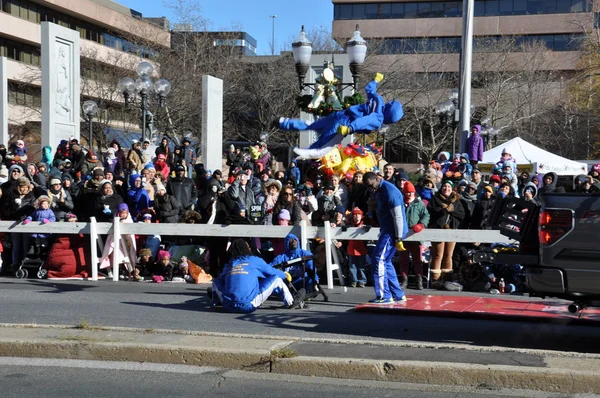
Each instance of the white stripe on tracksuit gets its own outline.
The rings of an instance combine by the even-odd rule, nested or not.
[[[377,260],[377,269],[378,271],[376,276],[377,280],[376,282],[379,287],[380,292],[382,298],[383,297],[385,286],[384,287],[385,278],[386,274],[385,263],[386,252],[388,248],[388,242],[385,242],[381,254]]]
[[[272,293],[276,288],[280,288],[282,290],[284,303],[289,306],[293,303],[294,299],[288,288],[285,284],[281,278],[276,278],[274,282],[269,285],[252,300],[251,303],[255,308],[259,307]]]

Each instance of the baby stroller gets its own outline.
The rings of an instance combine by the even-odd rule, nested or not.
[[[305,300],[300,304],[299,308],[306,308],[307,306],[304,301],[309,301],[321,295],[326,303],[330,300],[317,280],[314,267],[310,268],[306,266],[307,262],[314,259],[314,256],[305,256],[303,257],[295,258],[283,263],[275,265],[274,267],[283,271],[288,272],[292,275],[292,282],[286,281],[288,287],[292,293],[296,293],[299,289],[304,288],[306,292]]]
[[[25,257],[18,266],[15,272],[15,277],[19,279],[24,279],[28,278],[30,272],[35,273],[38,279],[44,279],[47,275],[47,269],[42,269],[48,252],[48,245],[47,240],[42,242],[38,239],[32,239],[32,243]]]

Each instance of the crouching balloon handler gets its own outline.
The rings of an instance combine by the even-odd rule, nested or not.
[[[212,287],[208,292],[214,306],[222,305],[224,311],[238,313],[250,313],[256,310],[270,295],[275,294],[283,298],[283,302],[287,308],[296,308],[305,297],[305,292],[302,288],[293,296],[286,284],[285,280],[291,281],[291,275],[272,267],[259,257],[253,255],[249,246],[243,239],[238,239],[232,242],[230,249],[230,259],[220,276],[213,280]]]
[[[404,250],[402,240],[408,232],[403,197],[402,193],[393,185],[371,171],[363,175],[363,180],[371,192],[376,192],[377,202],[377,215],[380,226],[380,232],[377,244],[371,257],[373,280],[376,298],[369,302],[379,304],[388,304],[398,301],[406,301],[404,292],[398,280],[396,272],[392,262],[393,257],[396,250]]]

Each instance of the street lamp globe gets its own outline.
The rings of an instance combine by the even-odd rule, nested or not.
[[[459,94],[459,89],[457,88],[453,88],[455,89],[450,90],[449,99],[454,102],[456,103],[458,102]]]
[[[91,100],[88,100],[84,102],[82,106],[84,114],[90,119],[98,112],[98,108],[97,103]]]
[[[133,93],[134,93],[136,86],[135,87],[135,82],[132,78],[128,77],[121,78],[118,84],[119,90],[123,93],[129,95]]]
[[[353,79],[354,87],[356,89],[358,82],[366,56],[367,51],[367,47],[366,42],[361,36],[358,25],[356,25],[356,29],[352,37],[346,44],[346,52],[348,56],[350,67],[350,71],[352,75]]]
[[[138,65],[136,69],[137,74],[141,77],[146,76],[151,76],[153,71],[153,65],[146,61],[141,61]]]
[[[155,82],[154,87],[155,92],[160,96],[166,96],[170,93],[171,89],[171,85],[169,81],[165,79],[159,79],[159,80]]]
[[[300,34],[298,38],[292,45],[293,56],[294,58],[297,75],[299,80],[300,90],[302,91],[303,87],[303,83],[307,72],[308,72],[310,60],[312,53],[312,43],[307,39],[305,30],[303,25]]]
[[[353,34],[352,38],[347,42],[347,50],[346,50],[349,60],[350,64],[354,63],[355,64],[362,65],[366,57],[367,49],[367,45],[365,40],[361,36],[358,25],[356,25],[356,29]]]
[[[152,89],[153,87],[152,80],[147,76],[141,76],[135,81],[136,91],[141,94],[145,94],[149,93]]]
[[[293,54],[294,60],[296,64],[309,64],[311,59],[312,51],[312,44],[307,38],[306,33],[303,25],[300,34],[298,38],[292,45]]]

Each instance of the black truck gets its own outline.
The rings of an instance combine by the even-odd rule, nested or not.
[[[538,196],[541,206],[521,199],[503,199],[494,209],[493,222],[504,236],[520,241],[519,251],[514,253],[498,253],[482,252],[474,254],[474,261],[502,264],[521,264],[526,270],[526,282],[532,296],[561,298],[575,301],[569,307],[570,312],[575,313],[594,301],[600,300],[600,193],[549,193]]]

